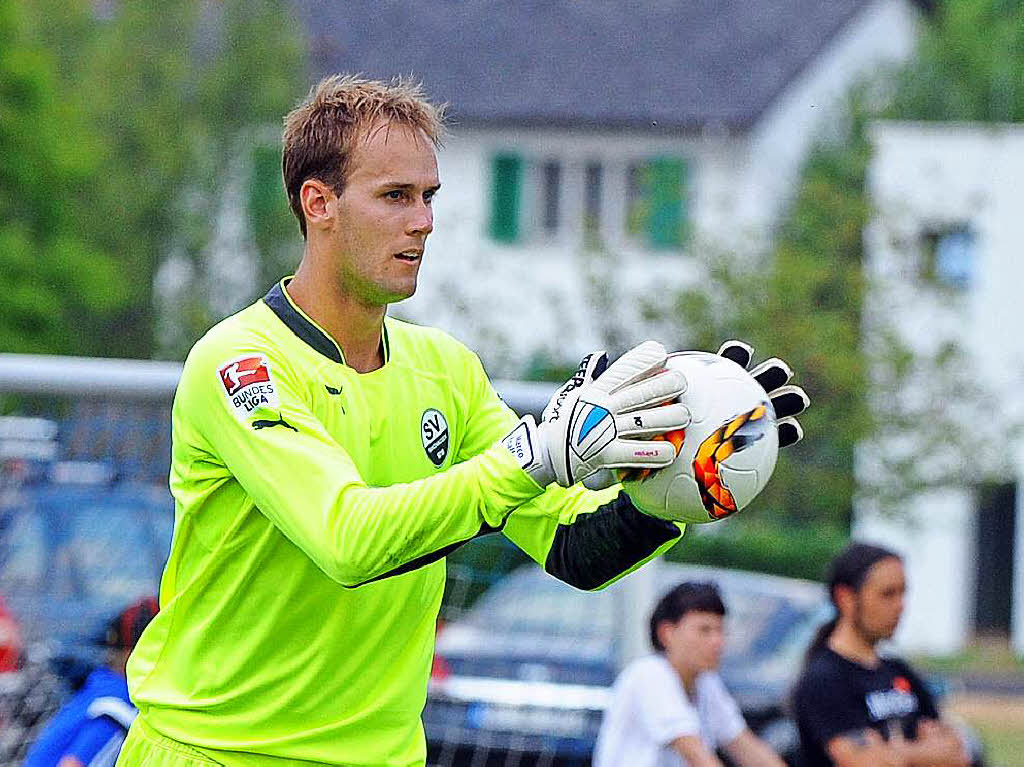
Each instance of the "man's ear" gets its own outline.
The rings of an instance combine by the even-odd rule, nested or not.
[[[302,210],[306,223],[307,229],[321,229],[329,226],[333,219],[333,214],[328,203],[336,197],[332,189],[318,179],[312,178],[305,180],[300,188],[300,199]]]
[[[853,608],[854,602],[856,598],[856,590],[847,585],[840,584],[833,587],[833,597],[838,613],[842,616],[850,613]]]
[[[674,626],[672,622],[668,620],[661,620],[656,627],[656,635],[663,648],[667,648],[669,643],[669,637]]]

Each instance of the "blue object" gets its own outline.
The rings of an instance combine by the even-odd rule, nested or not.
[[[129,700],[126,679],[106,667],[99,667],[90,674],[81,690],[68,701],[49,722],[33,745],[24,763],[24,767],[55,767],[64,756],[73,756],[90,767],[105,767],[114,765],[128,728],[137,713]]]
[[[604,408],[594,405],[586,417],[582,426],[577,442],[578,445],[581,444],[591,431],[606,418],[610,416],[609,411]]]

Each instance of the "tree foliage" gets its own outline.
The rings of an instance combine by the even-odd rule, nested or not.
[[[301,90],[305,75],[303,36],[285,0],[204,2],[200,0],[170,0],[160,3],[96,3],[89,0],[24,0],[0,4],[3,46],[0,50],[0,145],[6,157],[0,180],[4,237],[2,281],[8,299],[0,311],[0,339],[5,349],[148,358],[156,351],[154,277],[160,264],[176,253],[195,267],[193,274],[202,277],[231,168],[247,175],[252,147],[268,142],[260,133],[277,122]],[[281,215],[268,214],[253,227],[249,268],[263,274],[258,249],[279,257],[277,241],[284,236]],[[179,314],[188,319],[191,338],[217,318],[207,308],[215,287],[204,292],[188,284]],[[244,196],[235,216],[247,217]],[[183,348],[163,350],[177,357]],[[243,155],[246,161],[232,164],[235,155]]]
[[[23,352],[97,352],[98,344],[79,344],[82,328],[109,319],[124,307],[120,296],[109,289],[118,271],[114,258],[81,230],[74,206],[68,204],[98,171],[96,152],[99,139],[89,124],[64,97],[60,82],[60,60],[33,34],[30,15],[18,4],[0,3],[0,126],[0,240],[0,269],[4,298],[0,303],[0,350]]]
[[[916,58],[900,75],[894,99],[887,113],[898,118],[937,121],[1018,122],[1024,120],[1024,5],[1017,0],[944,0],[938,4],[934,16],[924,28]]]

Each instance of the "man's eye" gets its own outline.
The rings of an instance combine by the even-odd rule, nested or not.
[[[403,198],[405,194],[403,190],[391,190],[386,193],[385,197],[392,200],[399,200]]]

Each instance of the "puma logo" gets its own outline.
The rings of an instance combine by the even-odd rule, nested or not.
[[[265,428],[270,428],[276,426],[283,426],[296,432],[298,431],[296,428],[289,424],[280,416],[279,419],[271,421],[272,420],[257,420],[252,423],[254,430],[259,430]]]
[[[342,387],[340,386],[336,388],[329,385],[325,384],[325,388],[328,393],[333,396],[338,396],[342,394]],[[342,415],[346,414],[345,408],[343,404],[340,404]]]

